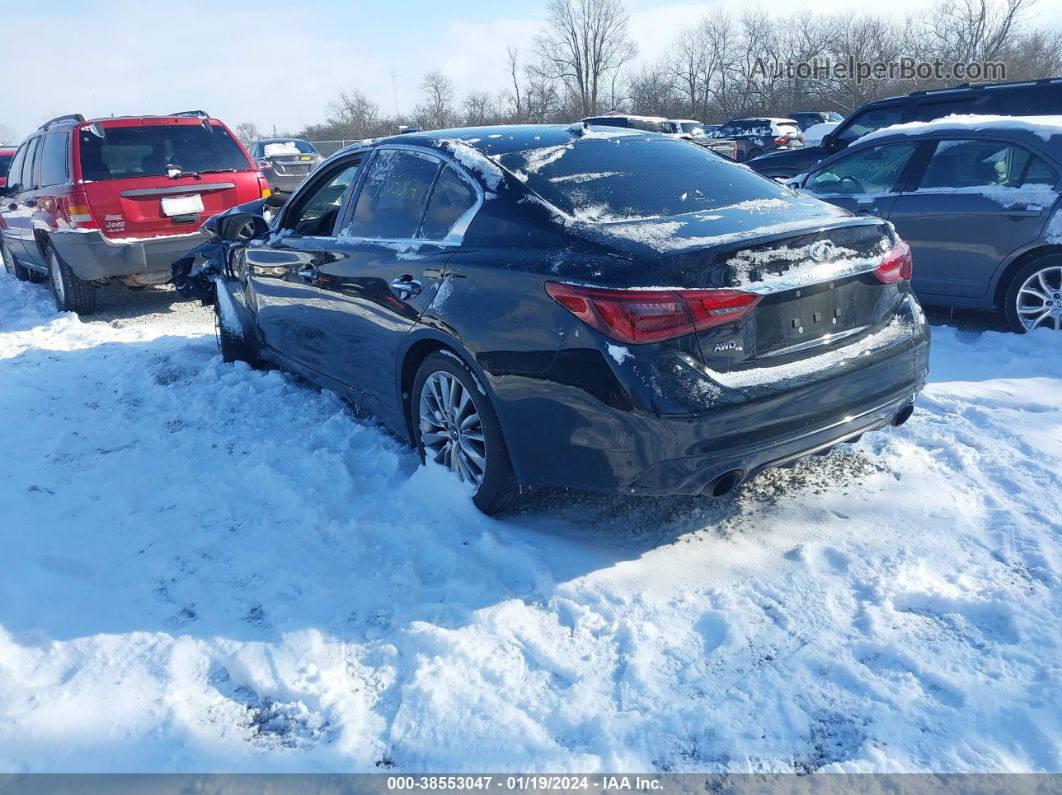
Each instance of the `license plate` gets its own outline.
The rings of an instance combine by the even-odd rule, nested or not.
[[[204,211],[204,205],[201,195],[197,194],[189,196],[169,197],[161,198],[161,208],[164,215],[171,217],[200,213]]]

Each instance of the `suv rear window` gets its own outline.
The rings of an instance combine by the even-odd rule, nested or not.
[[[721,133],[726,137],[738,136],[745,135],[771,135],[771,122],[767,120],[739,120],[728,122],[722,126]]]
[[[13,154],[0,154],[0,177],[5,178],[7,177],[10,166],[14,156]]]
[[[247,171],[252,167],[240,146],[223,127],[212,125],[210,132],[199,124],[176,125],[153,126],[104,127],[102,139],[88,128],[80,130],[79,139],[82,179],[93,181],[169,175],[174,172],[197,173],[216,171]]]
[[[580,141],[570,148],[564,146],[515,152],[500,156],[500,162],[523,179],[528,187],[566,213],[590,222],[608,222],[684,214],[758,199],[791,198],[790,192],[770,179],[730,162],[695,144],[680,140],[650,137],[618,138]]]

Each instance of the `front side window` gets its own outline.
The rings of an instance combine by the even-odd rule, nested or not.
[[[421,237],[431,240],[443,240],[449,235],[457,221],[476,205],[477,195],[471,186],[458,173],[453,167],[446,166],[440,175],[432,192],[421,227]]]
[[[344,168],[300,200],[285,217],[283,226],[301,236],[329,237],[333,236],[336,222],[345,197],[356,179],[360,161]]]
[[[60,185],[66,182],[69,176],[68,169],[69,133],[63,132],[61,133],[51,133],[46,136],[41,155],[40,182],[42,186]]]
[[[8,184],[8,188],[20,187],[19,182],[21,170],[27,148],[27,144],[23,143],[16,151],[10,165]]]
[[[385,149],[378,152],[371,165],[359,194],[351,222],[347,232],[350,236],[370,239],[409,240],[414,238],[423,218],[427,201],[441,164],[438,160],[430,156],[406,150]]]
[[[78,137],[82,178],[91,182],[124,178],[192,175],[202,173],[251,170],[250,163],[240,146],[224,127],[213,125],[209,131],[199,123],[152,126],[107,126],[82,129]],[[102,138],[93,129],[102,130]]]
[[[891,192],[918,144],[913,142],[886,145],[869,148],[841,158],[812,176],[805,185],[805,190],[822,195],[854,195],[884,193]]]
[[[525,185],[559,209],[577,219],[593,223],[606,223],[686,214],[759,199],[792,200],[792,193],[772,180],[725,159],[700,146],[682,140],[652,137],[618,136],[614,138],[576,140],[572,145],[512,152],[498,157],[502,165],[525,180]]]
[[[1025,184],[1054,184],[1055,176],[1050,166],[1023,147],[1005,142],[982,140],[940,140],[937,144],[918,189],[967,188],[996,186],[1019,187]]]
[[[864,135],[882,128],[900,123],[901,108],[897,106],[868,110],[855,116],[852,122],[836,133],[835,140],[848,145]]]

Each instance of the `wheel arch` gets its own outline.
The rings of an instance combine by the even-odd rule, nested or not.
[[[1000,270],[990,293],[993,305],[996,309],[1005,310],[1005,298],[1011,281],[1016,273],[1031,262],[1044,257],[1062,255],[1062,245],[1038,243],[1015,256]]]
[[[397,358],[396,387],[403,418],[406,437],[412,445],[415,439],[412,416],[412,387],[419,367],[430,354],[441,351],[446,351],[457,358],[468,367],[477,383],[490,401],[498,420],[509,451],[510,463],[518,483],[524,483],[520,461],[513,453],[508,417],[501,407],[495,392],[485,374],[474,358],[456,338],[435,329],[424,329],[410,333]]]

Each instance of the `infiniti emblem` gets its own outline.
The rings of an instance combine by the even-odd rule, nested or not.
[[[811,245],[809,252],[810,257],[817,262],[823,262],[833,259],[836,254],[836,247],[831,241],[820,241]]]

